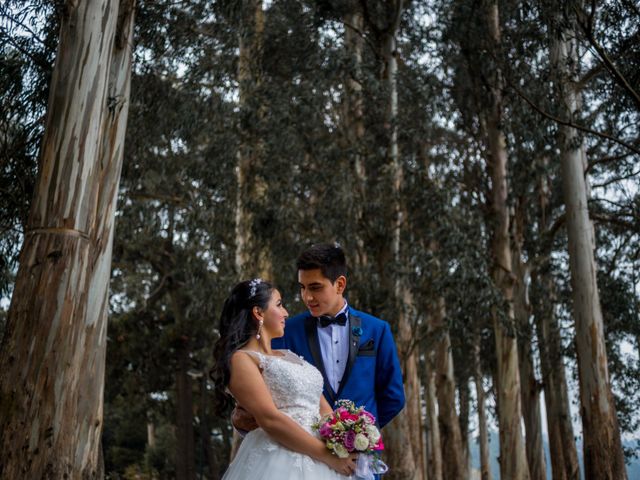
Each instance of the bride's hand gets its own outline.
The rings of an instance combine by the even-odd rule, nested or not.
[[[243,436],[254,429],[258,428],[255,418],[246,410],[238,403],[233,410],[231,416],[231,421],[234,428],[240,432]]]
[[[355,473],[356,467],[357,454],[351,454],[346,458],[340,458],[330,453],[330,457],[327,462],[330,467],[335,470],[339,473],[346,476],[350,476]]]

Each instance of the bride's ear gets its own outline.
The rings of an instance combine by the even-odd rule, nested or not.
[[[260,321],[261,320],[263,320],[263,313],[261,308],[257,306],[254,306],[252,309],[252,314],[254,318]]]

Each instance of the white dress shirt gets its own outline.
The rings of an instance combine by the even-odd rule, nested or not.
[[[319,322],[317,328],[319,342],[324,366],[328,381],[334,391],[338,392],[348,359],[349,353],[349,328],[350,322],[348,312],[348,305],[346,301],[343,307],[336,316],[344,312],[347,317],[347,321],[345,325],[332,324],[326,327],[321,327]]]

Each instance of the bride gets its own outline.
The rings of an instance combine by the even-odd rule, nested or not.
[[[223,480],[274,479],[336,480],[348,478],[355,470],[356,455],[340,458],[332,454],[311,428],[313,423],[332,410],[322,394],[323,378],[317,369],[289,350],[271,350],[271,339],[284,335],[285,320],[288,316],[279,292],[270,284],[259,279],[254,279],[236,284],[224,304],[220,322],[220,337],[214,349],[215,365],[212,374],[217,389],[227,392],[255,418],[259,427],[246,435]]]

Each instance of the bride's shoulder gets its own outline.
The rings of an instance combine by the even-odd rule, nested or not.
[[[246,365],[250,363],[254,364],[260,368],[262,368],[264,361],[263,355],[259,352],[253,350],[243,349],[238,349],[232,354],[230,359],[232,365],[237,364],[244,364]]]

